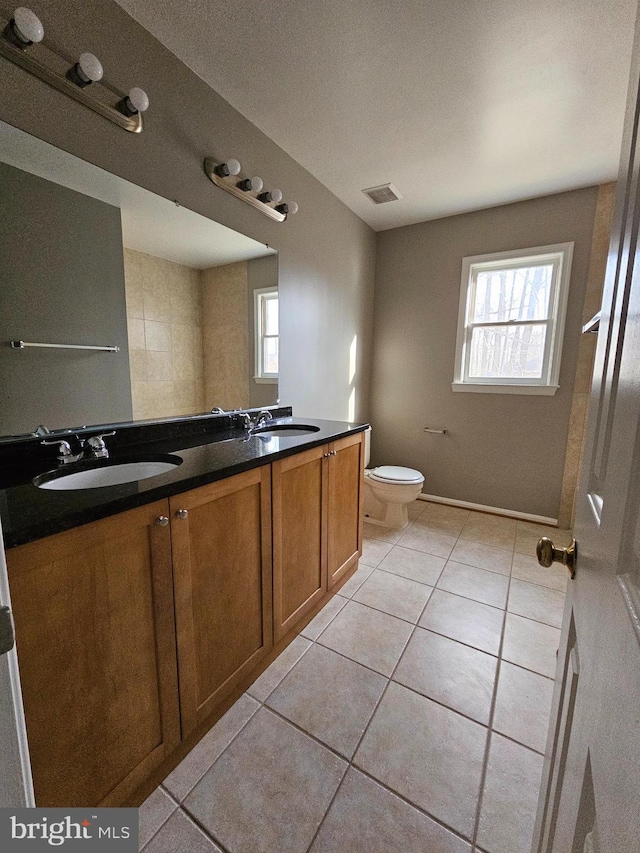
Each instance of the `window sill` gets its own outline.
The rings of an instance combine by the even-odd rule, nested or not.
[[[278,384],[278,377],[260,377],[256,376],[253,381],[257,384]]]
[[[452,382],[452,391],[457,392],[486,393],[499,394],[514,394],[554,396],[559,387],[558,385],[526,385],[510,384],[472,383]]]

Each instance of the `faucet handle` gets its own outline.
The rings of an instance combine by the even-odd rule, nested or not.
[[[65,440],[45,440],[40,442],[41,445],[58,445],[58,450],[57,461],[62,464],[78,461],[79,455],[73,453],[69,442]]]
[[[107,458],[109,454],[108,450],[104,441],[104,438],[110,436],[115,435],[115,431],[111,431],[109,432],[92,436],[86,440],[86,443],[89,447],[93,456]]]

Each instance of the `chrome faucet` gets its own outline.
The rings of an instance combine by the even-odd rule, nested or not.
[[[258,427],[262,426],[273,418],[270,412],[266,410],[261,410],[258,415],[255,421],[255,426]]]
[[[65,440],[52,440],[39,442],[43,445],[58,445],[58,454],[56,458],[59,465],[69,464],[78,461],[82,458],[83,454],[82,449],[79,454],[74,454],[71,449],[69,442]]]
[[[109,452],[104,441],[105,437],[114,435],[115,431],[110,432],[93,436],[86,440],[80,438],[80,445],[81,449],[79,453],[74,454],[68,441],[64,440],[51,440],[39,442],[43,445],[58,445],[58,454],[56,458],[59,465],[63,465],[79,461],[82,459],[91,458],[97,459],[104,458],[109,458]]]
[[[110,436],[115,435],[115,431],[110,432],[93,436],[86,440],[86,444],[88,448],[87,456],[94,458],[109,458],[109,452],[104,441],[104,438]]]
[[[240,412],[235,414],[234,418],[245,431],[250,431],[253,425],[253,423],[250,414],[247,412]]]
[[[211,409],[211,413],[214,414],[226,414],[225,410],[223,408],[216,406]]]

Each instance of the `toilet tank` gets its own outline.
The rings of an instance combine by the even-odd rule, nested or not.
[[[372,427],[368,426],[365,432],[365,457],[364,455],[365,468],[368,468],[369,463],[370,459],[370,444],[371,428]]]

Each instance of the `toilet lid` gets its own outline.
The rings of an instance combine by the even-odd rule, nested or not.
[[[412,483],[420,483],[424,481],[423,475],[417,470],[399,466],[380,466],[370,470],[370,478],[383,482],[411,484]]]

